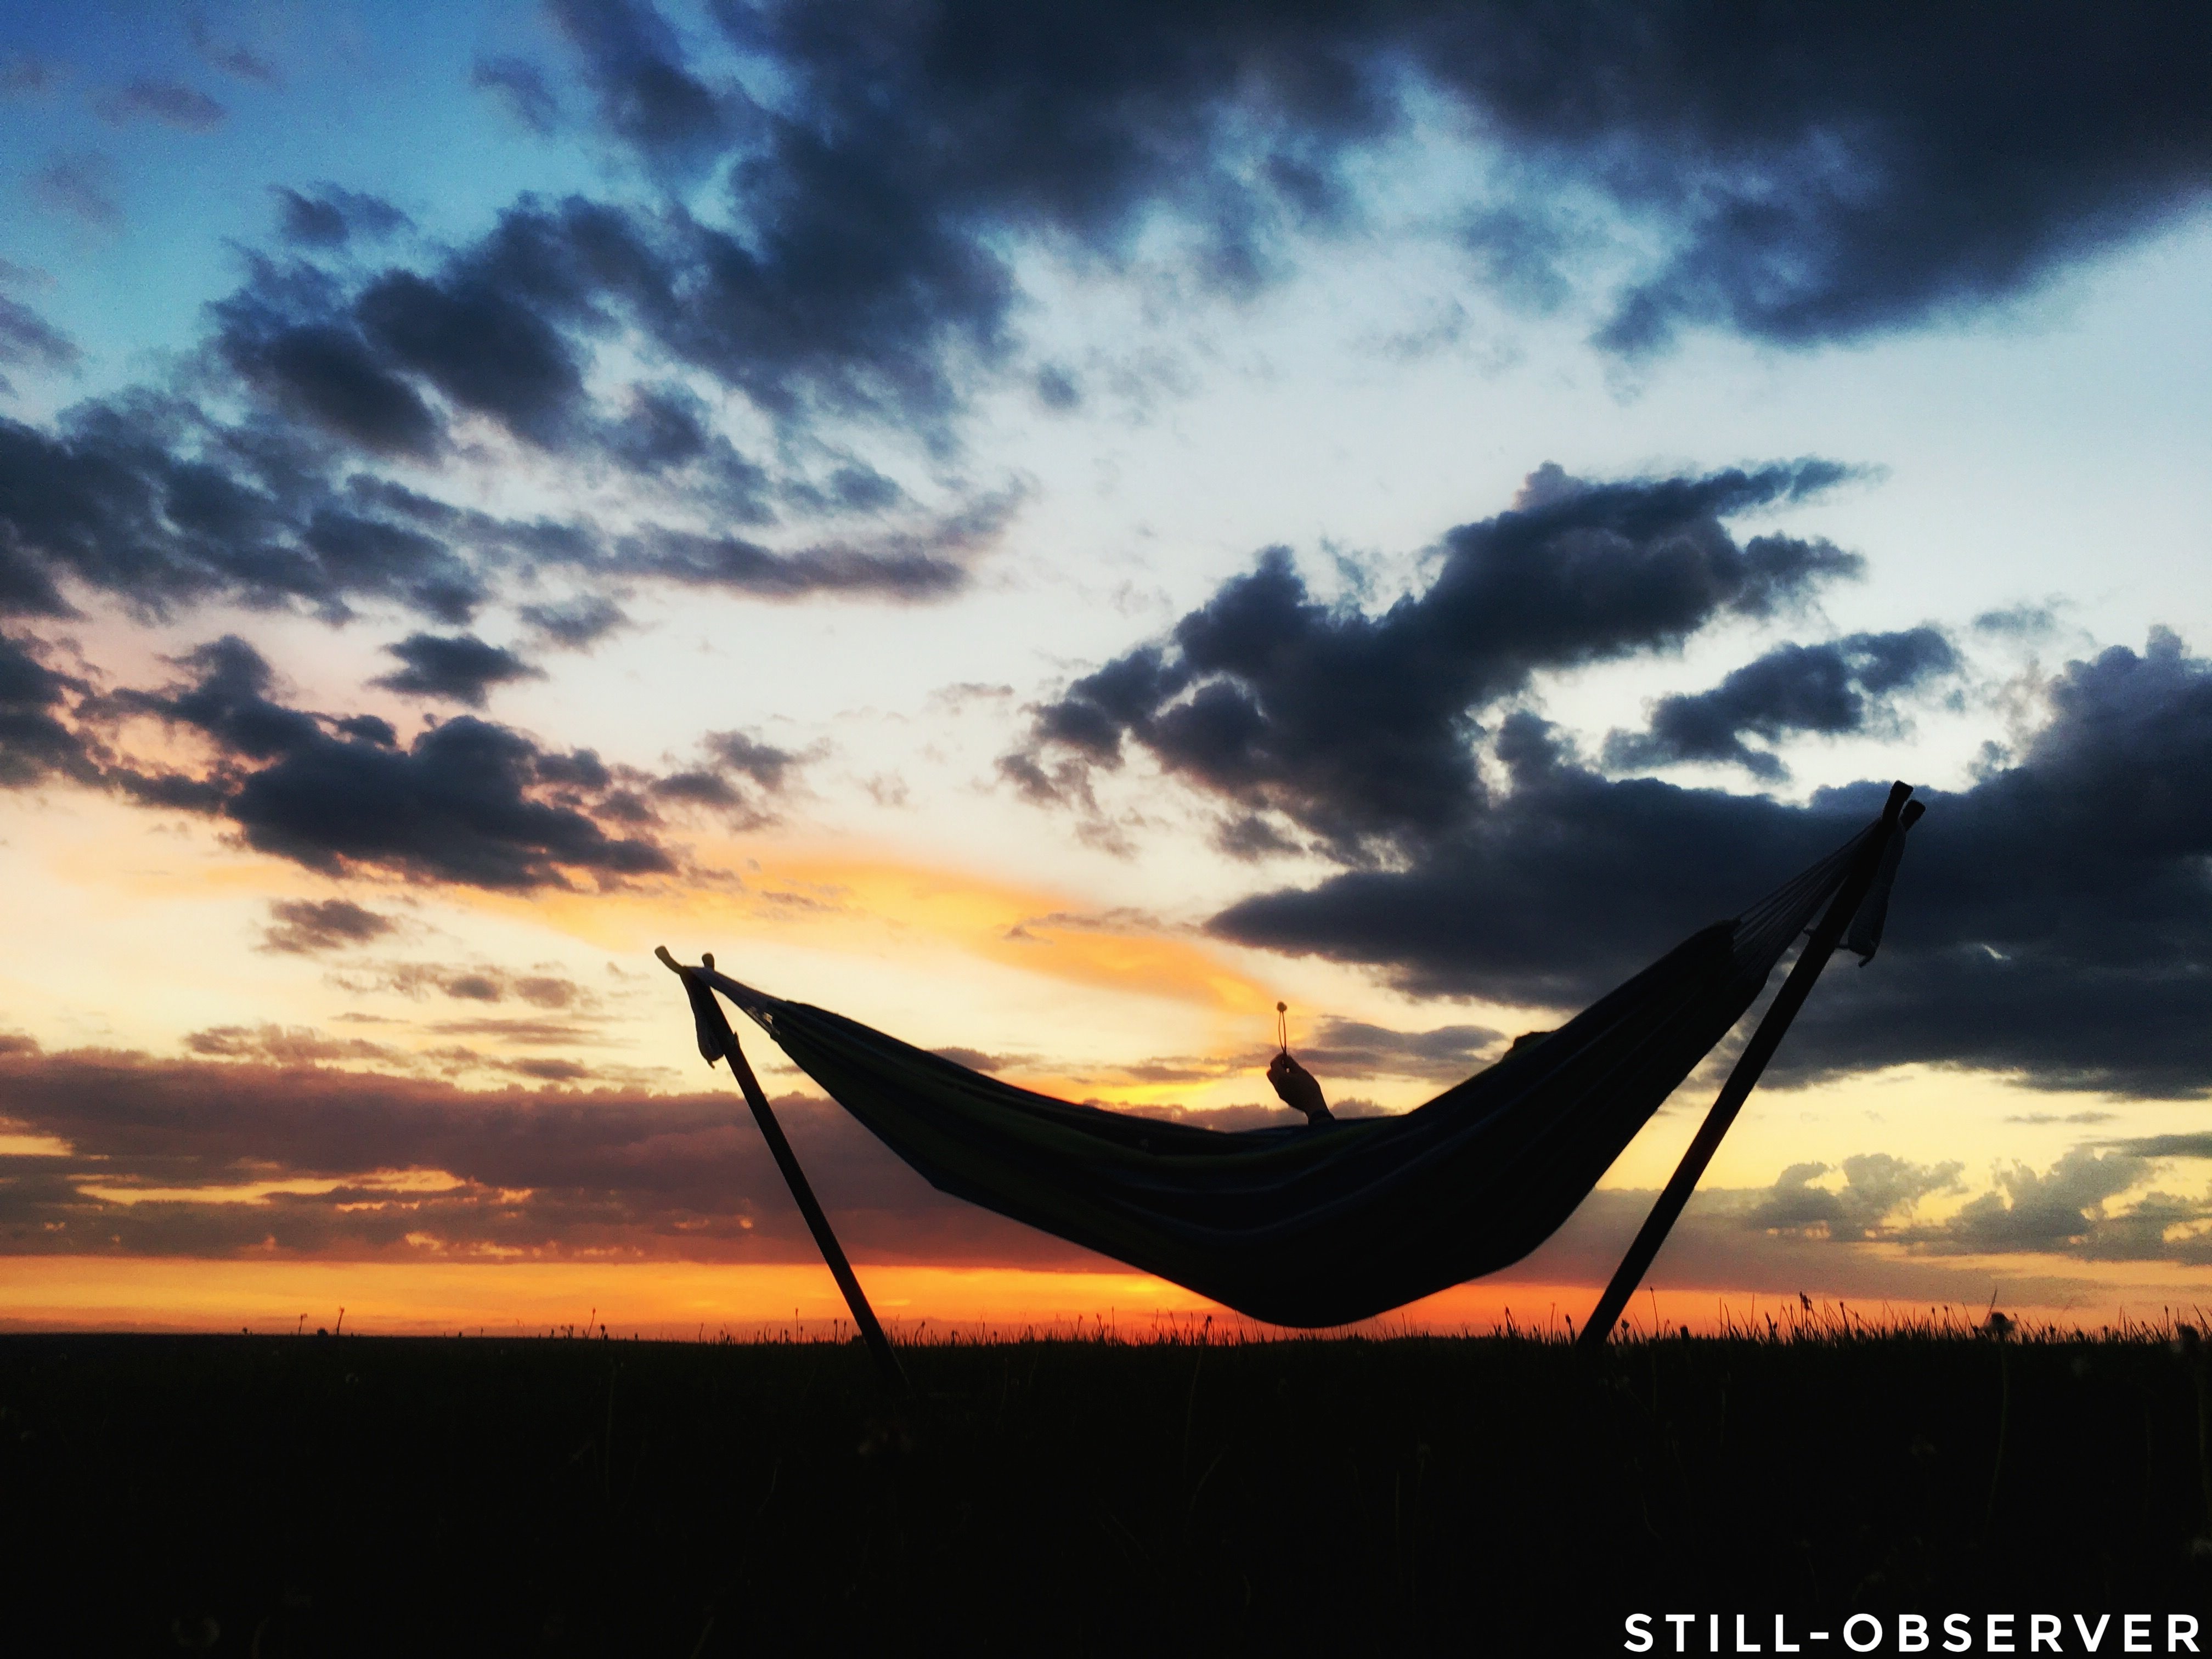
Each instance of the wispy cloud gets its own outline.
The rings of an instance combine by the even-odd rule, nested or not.
[[[221,126],[227,118],[228,112],[218,101],[178,81],[143,76],[99,99],[96,106],[102,116],[114,125],[124,125],[138,119],[151,119],[181,131],[206,132]]]

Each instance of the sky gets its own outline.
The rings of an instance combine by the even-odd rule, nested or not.
[[[2091,1323],[2212,1301],[2212,19],[2167,6],[1723,14],[1686,6],[875,3],[88,4],[0,10],[0,1324],[454,1329],[750,1330],[833,1318],[837,1297],[723,1072],[706,1070],[656,945],[1061,1097],[1235,1127],[1294,1121],[1266,1085],[1275,1013],[1341,1112],[1408,1110],[1842,843],[1902,778],[1924,799],[1879,956],[1831,968],[1655,1268],[1644,1313],[1673,1321],[1798,1301],[2018,1310]],[[1205,1320],[1204,1299],[933,1192],[758,1038],[750,1050],[866,1281],[902,1328]],[[1404,1310],[1400,1328],[1582,1316],[1710,1103],[1727,1048],[1648,1124],[1559,1235],[1522,1263]]]

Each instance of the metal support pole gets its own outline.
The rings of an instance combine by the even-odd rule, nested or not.
[[[1907,813],[1908,785],[1893,783],[1877,834],[1863,849],[1729,1074],[1704,1122],[1632,1243],[1577,1340],[1580,1347],[1595,1350],[1605,1345],[1714,1155],[1872,885],[1888,842],[1920,815],[1917,802]]]
[[[763,1091],[716,997],[709,988],[662,947],[657,947],[656,956],[683,981],[702,1033],[716,1040],[740,1087],[779,1169],[872,1355],[887,1388],[899,1400],[911,1399],[912,1391],[899,1361]],[[702,959],[711,970],[713,957]]]

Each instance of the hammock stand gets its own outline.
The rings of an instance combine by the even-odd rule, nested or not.
[[[1601,1346],[1838,945],[1872,957],[1905,835],[1923,809],[1900,781],[1875,824],[1738,919],[1703,930],[1571,1022],[1407,1115],[1316,1127],[1228,1133],[1081,1107],[1018,1091],[821,1010],[773,998],[718,973],[709,955],[696,968],[655,951],[684,985],[706,1060],[726,1059],[893,1398],[912,1398],[903,1371],[714,993],[733,1000],[842,1104],[939,1188],[1195,1288],[1270,1322],[1312,1327],[1344,1323],[1509,1264],[1550,1234],[1678,1082],[1741,1017],[1799,932],[1810,936],[1578,1339],[1583,1347]],[[1510,1215],[1480,1243],[1423,1224],[1405,1182],[1482,1167],[1486,1155],[1535,1165],[1508,1194]],[[1516,1104],[1547,1091],[1581,1116],[1606,1115],[1605,1133],[1571,1136],[1555,1121],[1513,1115]],[[1363,1225],[1379,1245],[1364,1280],[1346,1269],[1341,1243]],[[885,1111],[885,1104],[934,1092],[945,1108],[942,1123]],[[1305,1250],[1285,1292],[1274,1255]],[[1053,1160],[1076,1146],[1091,1163],[1063,1171]],[[1434,1256],[1470,1269],[1436,1282]],[[1231,1211],[1246,1231],[1212,1224]]]
[[[659,946],[655,955],[684,981],[699,1030],[702,1054],[711,1065],[716,1057],[726,1057],[776,1164],[866,1343],[887,1389],[896,1401],[910,1401],[912,1388],[856,1276],[720,1006],[696,971],[677,963],[665,946]],[[715,959],[709,952],[702,955],[702,968],[712,974]]]

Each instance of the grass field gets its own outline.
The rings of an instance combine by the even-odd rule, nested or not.
[[[1626,1344],[1596,1359],[1530,1338],[1218,1344],[1052,1341],[911,1346],[902,1352],[922,1401],[904,1429],[884,1420],[865,1351],[840,1343],[663,1344],[579,1340],[71,1336],[0,1337],[0,1440],[9,1652],[483,1653],[1089,1652],[1620,1652],[1622,1610],[2201,1609],[2209,1585],[2204,1355],[2160,1336],[1995,1341],[1966,1334],[1830,1335],[1790,1340],[1678,1338]]]

